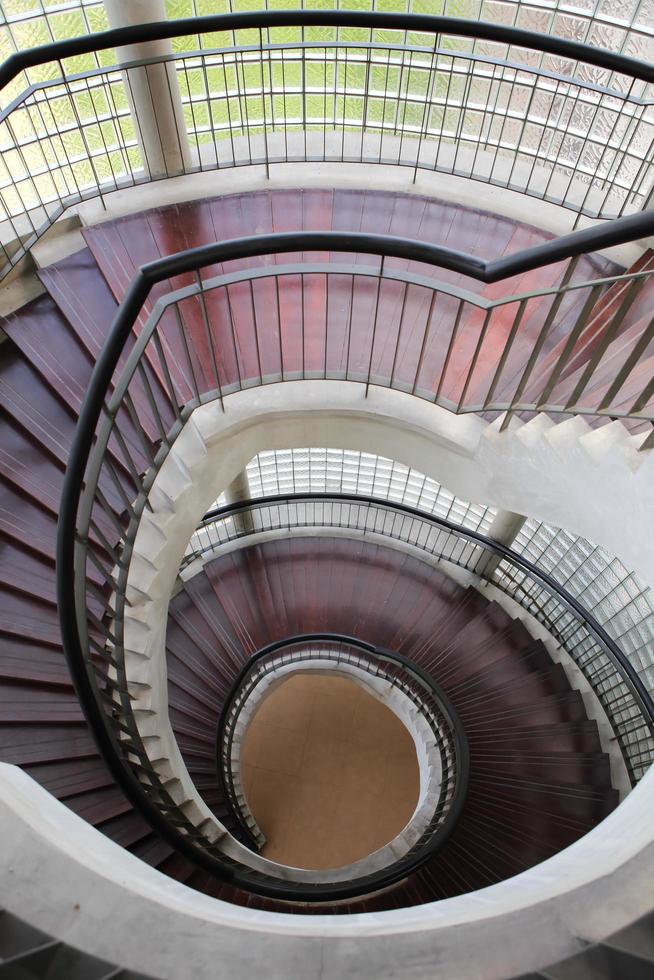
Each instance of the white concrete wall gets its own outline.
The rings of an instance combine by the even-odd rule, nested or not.
[[[581,940],[598,941],[654,908],[654,770],[647,775],[626,801],[593,831],[551,859],[518,876],[482,890],[431,904],[373,914],[304,916],[257,911],[211,899],[160,874],[91,827],[16,767],[0,764],[0,905],[34,926],[90,954],[164,980],[248,980],[263,975],[269,980],[455,980],[500,980],[538,969],[579,950]]]

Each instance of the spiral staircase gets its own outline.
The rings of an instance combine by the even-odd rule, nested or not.
[[[1,114],[24,166],[31,143],[19,133],[21,105],[45,106],[51,81],[30,78],[33,67],[118,45],[135,46],[116,64],[64,77],[93,178],[85,190],[67,154],[76,193],[26,202],[42,185],[13,174],[19,204],[4,204],[3,273],[7,275],[0,358],[0,755],[3,773],[0,825],[9,842],[0,911],[0,977],[97,980],[219,975],[242,976],[446,976],[566,980],[652,975],[652,843],[645,814],[654,753],[651,648],[637,654],[614,626],[564,580],[498,536],[467,524],[394,495],[303,488],[217,499],[255,453],[306,444],[318,431],[359,452],[392,443],[400,460],[452,436],[452,480],[467,472],[501,498],[514,499],[491,473],[493,455],[510,460],[517,485],[534,461],[558,451],[557,467],[594,466],[597,483],[633,488],[633,514],[605,514],[610,542],[625,528],[634,555],[652,520],[645,510],[654,418],[653,218],[647,210],[646,151],[626,196],[615,169],[600,200],[576,163],[562,192],[548,179],[544,202],[578,216],[565,235],[416,186],[384,184],[388,158],[379,146],[380,175],[312,180],[311,166],[335,163],[326,121],[309,124],[306,94],[301,127],[276,120],[275,84],[294,99],[296,81],[274,73],[275,29],[302,24],[302,86],[321,42],[303,34],[317,27],[369,31],[366,106],[380,82],[372,31],[399,31],[428,82],[409,116],[410,68],[401,123],[395,116],[396,168],[443,170],[433,151],[431,105],[454,98],[455,59],[443,93],[435,82],[443,35],[526,48],[614,74],[590,79],[580,69],[572,99],[617,97],[610,86],[619,71],[633,78],[625,100],[631,134],[648,119],[651,66],[622,55],[488,24],[365,12],[274,11],[127,27],[14,55],[0,72],[0,86],[11,86],[22,70],[31,86]],[[262,855],[263,836],[243,787],[240,753],[254,703],[271,684],[311,669],[349,676],[411,724],[422,740],[420,803],[401,834],[362,860],[322,871],[285,866]],[[267,64],[270,102],[261,97],[263,120],[230,121],[231,162],[207,159],[207,143],[166,151],[165,125],[180,125],[168,66],[183,80],[196,124],[189,70],[206,74],[218,50],[242,68],[238,98],[255,114],[246,66]],[[79,115],[74,86],[109,85],[110,73],[129,89],[128,111],[142,117],[136,144],[147,158],[148,134],[141,81],[147,77],[170,203],[156,202],[155,165],[94,185],[103,155]],[[210,31],[231,30],[231,46],[193,55],[149,54],[135,45]],[[462,108],[451,178],[493,182],[480,168],[492,142],[490,128],[468,161]],[[344,108],[339,162],[359,169],[371,151],[363,111],[358,158],[348,142],[360,137]],[[283,187],[270,178],[283,135],[285,161],[296,160],[298,131],[304,132],[303,173]],[[221,192],[219,171],[247,164],[266,170],[252,185]],[[166,123],[151,89],[164,78],[172,106]],[[524,163],[516,157],[505,185],[515,195]],[[361,37],[345,35],[345,57],[359,58]],[[489,63],[489,49],[476,48],[470,73]],[[555,69],[543,61],[535,85],[549,85]],[[521,201],[538,196],[528,173]],[[623,135],[620,160],[632,162],[632,149]],[[32,297],[12,304],[13,288]]]

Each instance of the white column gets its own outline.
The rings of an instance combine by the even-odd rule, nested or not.
[[[247,472],[244,468],[232,481],[224,491],[227,505],[250,499],[250,490]],[[236,532],[247,533],[253,531],[253,524],[251,512],[246,511],[234,515],[234,524]]]
[[[486,535],[495,541],[507,547],[511,547],[526,520],[525,516],[510,511],[498,510]],[[500,563],[501,558],[495,554],[489,553],[487,558],[480,563],[477,574],[485,578],[489,578]]]
[[[182,102],[174,64],[170,62],[130,70],[124,73],[126,89],[145,168],[154,177],[175,176],[188,170],[192,163],[191,152],[184,121]],[[110,27],[115,28],[166,20],[164,0],[104,0]],[[172,54],[170,39],[144,43],[127,45],[118,49],[117,54],[121,63]]]

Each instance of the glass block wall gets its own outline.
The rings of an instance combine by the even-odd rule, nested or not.
[[[110,49],[66,59],[62,65],[54,61],[22,71],[0,93],[0,109],[20,96],[20,102],[0,125],[0,220],[24,216],[15,230],[26,238],[57,218],[67,206],[103,185],[109,190],[117,188],[128,175],[141,172],[143,166],[121,72],[93,75],[96,69],[116,64],[116,51]],[[102,0],[0,0],[0,61],[19,50],[106,30],[110,26]],[[63,71],[69,82],[57,85]],[[38,83],[52,83],[45,88]]]
[[[109,25],[107,15],[102,0],[0,0],[0,60],[4,60],[13,52],[108,29]],[[72,72],[83,71],[101,65],[115,64],[115,51],[109,50],[96,54],[83,55],[66,61],[66,70]],[[51,64],[46,66],[31,68],[27,74],[29,81],[34,82],[58,76],[57,66]],[[8,91],[3,93],[3,100],[7,100],[15,87],[18,92],[26,80],[18,77]]]
[[[368,453],[328,448],[302,448],[289,450],[263,452],[254,457],[246,467],[251,498],[280,494],[309,493],[348,493],[372,496],[419,508],[427,513],[451,520],[472,530],[487,532],[496,512],[494,508],[471,503],[456,497],[441,484],[419,472],[395,461]],[[219,506],[225,503],[224,494],[215,505]]]
[[[649,690],[654,691],[654,595],[635,574],[627,569],[620,560],[586,539],[528,518],[512,547],[550,574],[589,610],[619,645],[635,666]]]
[[[166,0],[166,9],[170,19],[235,11],[294,8],[313,9],[372,9],[380,11],[406,11],[490,21],[585,42],[647,60],[654,58],[654,0],[566,0],[457,0]],[[480,42],[480,49],[489,50],[498,46]]]

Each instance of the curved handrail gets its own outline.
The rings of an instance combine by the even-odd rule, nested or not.
[[[4,87],[21,71],[38,65],[100,50],[145,42],[206,33],[291,26],[325,26],[386,29],[420,33],[442,33],[530,48],[577,61],[582,61],[613,72],[625,74],[646,82],[654,82],[654,65],[602,48],[567,39],[504,25],[467,19],[409,13],[386,13],[377,11],[321,10],[275,10],[185,18],[122,27],[31,48],[10,55],[0,67],[0,88]]]
[[[208,511],[198,527],[247,511],[284,502],[338,501],[368,505],[397,512],[443,529],[458,537],[480,546],[495,556],[508,561],[556,595],[561,602],[583,622],[591,634],[628,679],[637,695],[651,733],[654,738],[654,700],[625,653],[590,612],[550,574],[511,548],[483,534],[412,506],[367,495],[347,493],[330,494],[314,492],[288,495],[270,495],[234,503]]]
[[[246,680],[259,662],[290,647],[321,642],[328,642],[362,651],[375,660],[395,664],[412,677],[437,705],[447,724],[451,735],[454,757],[449,767],[455,775],[455,784],[446,819],[436,833],[430,832],[430,841],[422,846],[416,845],[411,849],[414,859],[418,859],[417,846],[422,864],[428,861],[443,845],[454,829],[464,803],[469,782],[470,764],[469,749],[463,726],[456,710],[447,696],[429,673],[402,654],[366,642],[357,637],[331,632],[316,632],[292,635],[270,643],[253,653],[245,662],[225,694],[216,729],[216,742],[217,770],[225,788],[225,797],[232,807],[235,817],[241,824],[245,832],[249,832],[226,784],[225,773],[228,768],[229,748],[226,744],[227,723],[235,701]],[[442,811],[442,800],[438,799],[434,807],[434,815]]]
[[[82,492],[92,501],[94,473],[87,473],[91,451],[98,455],[97,425],[107,406],[114,372],[123,353],[126,341],[154,284],[180,272],[200,268],[207,264],[260,254],[290,251],[324,249],[347,252],[376,251],[382,255],[440,263],[459,271],[473,268],[482,275],[484,264],[474,258],[423,243],[383,236],[326,232],[308,232],[240,239],[192,249],[147,265],[134,277],[96,364],[80,414],[63,484],[57,545],[57,588],[63,642],[78,695],[114,777],[135,806],[141,810],[156,830],[197,863],[237,884],[252,887],[250,879],[233,866],[227,868],[213,855],[207,853],[169,824],[164,814],[144,791],[143,786],[120,752],[120,741],[109,727],[109,720],[102,706],[102,697],[108,693],[99,690],[92,656],[87,656],[83,644],[86,620],[85,569],[88,526],[82,518],[78,531],[78,515],[84,515]],[[277,896],[285,894],[284,885],[259,879],[254,890]],[[126,388],[122,380],[110,400],[119,402]],[[567,237],[577,242],[586,240],[586,231]],[[123,572],[130,553],[128,548],[120,566]],[[137,343],[129,358],[141,356]],[[163,458],[171,443],[164,437]],[[634,686],[637,691],[643,686],[638,678]],[[121,689],[124,709],[128,700]],[[76,560],[82,573],[76,577]],[[144,501],[143,486],[138,486]],[[576,599],[569,606],[575,609]],[[548,582],[543,572],[541,580]]]
[[[65,153],[47,161],[42,156],[41,141],[60,135],[55,116],[55,131],[44,128],[42,109],[36,109],[41,121],[35,123],[29,105],[24,104],[34,132],[27,137],[16,136],[10,116],[43,83],[31,84],[0,113],[0,122],[7,125],[10,138],[9,148],[16,150],[20,163],[17,176],[10,176],[8,199],[2,203],[7,225],[0,251],[4,260],[0,275],[7,274],[25,255],[30,248],[70,206],[106,193],[152,180],[232,166],[265,164],[267,171],[271,164],[313,159],[305,144],[303,152],[290,151],[287,142],[287,120],[284,116],[284,144],[281,152],[267,137],[281,134],[280,121],[272,109],[267,113],[267,100],[275,100],[274,82],[264,85],[264,32],[295,25],[304,37],[298,44],[303,47],[306,28],[353,28],[369,32],[372,45],[374,30],[402,32],[406,43],[409,34],[433,36],[433,45],[427,45],[420,70],[431,72],[432,80],[425,98],[422,124],[404,119],[393,122],[393,132],[403,134],[397,161],[380,150],[364,154],[364,133],[374,134],[376,123],[364,115],[360,123],[334,117],[332,131],[342,133],[340,154],[327,153],[325,134],[332,124],[325,124],[322,150],[325,161],[351,162],[352,152],[345,149],[345,133],[352,128],[361,130],[361,163],[394,164],[462,176],[458,159],[460,144],[477,143],[468,177],[546,200],[582,214],[610,222],[606,238],[585,247],[606,248],[627,233],[627,242],[651,233],[648,223],[620,226],[608,233],[625,209],[646,208],[651,197],[650,178],[654,145],[648,138],[653,101],[648,95],[641,98],[637,90],[654,82],[654,67],[647,62],[580,42],[482,21],[417,14],[338,10],[275,10],[205,16],[121,27],[15,52],[0,67],[0,92],[21,72],[38,65],[58,64],[62,75],[46,84],[63,86],[83,148],[83,158],[72,160]],[[175,76],[181,65],[188,81],[188,60],[200,56],[205,81],[208,73],[204,59],[212,55],[212,49],[200,49],[199,54],[187,51],[99,67],[90,73],[66,74],[62,61],[81,55],[177,37],[195,37],[217,32],[228,33],[235,42],[238,31],[258,32],[261,70],[261,93],[256,95],[238,87],[237,98],[260,97],[262,117],[252,128],[246,119],[247,157],[236,159],[230,113],[227,131],[222,124],[197,125],[193,99],[189,102],[193,122],[183,120],[183,107],[169,80],[168,93],[174,115],[179,116],[177,138],[179,160],[167,159],[165,143],[159,130],[155,102],[162,101],[150,93],[157,139],[147,137],[149,122],[142,131],[138,114],[151,111],[134,103],[130,110],[137,136],[134,144],[121,136],[114,147],[100,130],[102,147],[98,153],[86,131],[87,124],[100,128],[101,121],[94,108],[92,117],[82,118],[75,102],[74,85],[85,79],[87,92],[90,75],[122,72],[123,83],[131,89],[130,72],[165,62]],[[448,82],[440,132],[436,132],[430,121],[434,95],[434,79],[442,67],[438,58],[477,61],[482,57],[474,53],[438,47],[440,36],[496,42],[514,50],[525,49],[610,72],[614,76],[630,80],[630,85],[604,88],[590,78],[561,75],[517,61],[493,61],[515,75],[511,85],[524,85],[519,76],[524,72],[556,80],[556,93],[570,85],[576,88],[576,95],[565,95],[574,108],[586,87],[589,105],[616,98],[621,103],[627,132],[614,120],[608,137],[595,129],[596,108],[587,129],[578,136],[583,145],[577,156],[567,151],[550,159],[552,139],[545,136],[550,124],[565,137],[576,138],[571,123],[560,126],[556,118],[530,119],[542,132],[537,148],[521,138],[528,120],[524,117],[521,134],[514,143],[503,141],[505,119],[496,99],[490,114],[503,117],[498,135],[456,132],[454,161],[441,160],[441,143],[448,145],[453,137],[444,127],[450,90]],[[551,188],[549,176],[541,189],[531,181],[536,161],[565,176],[563,195],[555,180]],[[593,183],[594,170],[585,160],[587,147],[600,147],[601,191]],[[489,282],[510,274],[502,259],[493,270],[481,268],[480,277]],[[549,251],[535,252],[531,260],[538,264],[556,260],[555,243],[548,243]],[[201,151],[207,132],[211,133],[216,156],[215,167]],[[218,145],[228,132],[234,159],[219,158]],[[494,155],[489,173],[485,164],[477,168],[478,150],[482,147]],[[251,138],[262,125],[265,148],[252,154]],[[401,148],[405,135],[417,146],[417,156],[402,157]],[[634,128],[645,137],[634,152],[629,148],[637,142],[627,138]],[[111,97],[110,117],[118,132],[120,113]],[[505,163],[512,157],[509,171],[496,172],[495,161],[500,157]],[[140,145],[138,164],[129,158],[132,145]],[[426,150],[421,159],[422,146],[437,147],[434,161]],[[248,59],[257,52],[257,45],[250,45]],[[270,79],[270,44],[266,43]],[[365,90],[364,102],[376,95]],[[416,93],[407,92],[405,102],[415,97]],[[382,141],[388,125],[382,121]],[[506,120],[515,112],[506,107]],[[207,85],[207,102],[213,98]],[[54,171],[60,172],[57,181],[51,176]],[[459,108],[465,116],[467,103]],[[239,48],[243,59],[247,48]],[[311,93],[303,89],[304,100]],[[527,154],[519,165],[520,154]],[[291,50],[294,44],[281,45]],[[106,76],[101,85],[109,84]]]

